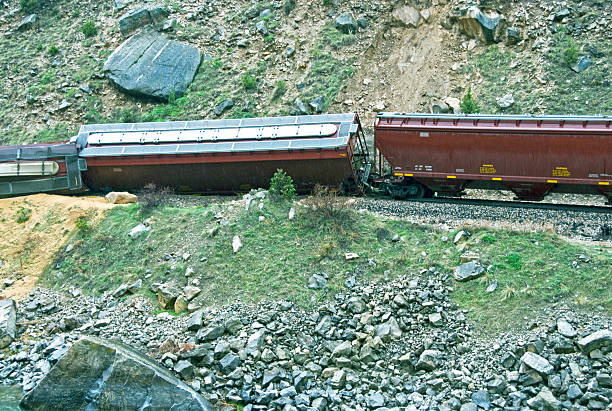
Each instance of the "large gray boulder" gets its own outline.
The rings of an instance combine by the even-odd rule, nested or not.
[[[486,43],[498,42],[501,40],[505,26],[505,21],[502,15],[493,10],[482,10],[476,6],[472,6],[459,12],[458,21],[461,31],[469,37],[477,38]]]
[[[8,346],[12,342],[15,337],[16,323],[15,325],[16,317],[16,306],[14,301],[10,299],[0,300],[0,349]]]
[[[121,89],[128,93],[167,100],[173,91],[175,97],[181,97],[193,79],[201,62],[201,54],[196,48],[168,39],[162,34],[151,31],[142,31],[132,36],[119,46],[109,57],[104,66],[104,70],[111,81]]]
[[[147,5],[128,12],[119,17],[119,24],[122,35],[126,36],[141,27],[151,24],[157,23],[164,20],[168,16],[168,12],[163,7],[152,5]]]
[[[462,282],[471,280],[479,277],[484,274],[485,268],[481,264],[476,261],[470,261],[463,264],[456,268],[453,274],[456,280]]]
[[[213,410],[211,404],[192,389],[150,358],[125,345],[92,337],[86,337],[75,343],[31,392],[25,395],[21,401],[21,407],[43,411],[64,409],[71,410],[96,409],[100,410],[141,409]]]

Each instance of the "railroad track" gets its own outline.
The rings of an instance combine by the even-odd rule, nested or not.
[[[553,210],[592,213],[608,213],[612,214],[612,206],[598,206],[570,204],[559,204],[516,201],[506,201],[478,199],[443,197],[438,197],[434,198],[413,199],[399,200],[409,203],[429,203],[444,204],[471,205],[493,207],[526,208],[531,209]]]

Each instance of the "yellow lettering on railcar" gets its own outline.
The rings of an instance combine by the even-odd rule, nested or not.
[[[555,167],[552,171],[552,176],[555,177],[569,177],[571,176],[571,172],[565,167]]]
[[[483,174],[495,174],[496,172],[496,170],[493,165],[487,164],[483,164],[480,168],[480,173]]]

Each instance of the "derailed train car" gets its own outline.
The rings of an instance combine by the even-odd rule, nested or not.
[[[374,126],[374,161],[372,165],[362,128],[356,113],[306,116],[154,123],[84,125],[69,143],[0,147],[0,196],[40,192],[76,192],[87,187],[93,190],[137,190],[150,183],[184,192],[229,193],[267,186],[272,175],[279,167],[292,176],[299,192],[307,192],[317,184],[342,188],[350,192],[363,192],[365,188],[380,188],[396,198],[433,196],[461,196],[466,188],[510,189],[522,200],[538,201],[551,192],[602,194],[612,202],[612,118],[605,116],[545,116],[455,115],[378,113]]]
[[[397,198],[420,197],[436,194],[443,196],[460,196],[465,188],[501,189],[512,190],[520,200],[539,201],[552,192],[591,194],[602,194],[612,201],[612,118],[605,116],[525,116],[503,115],[456,115],[379,113],[375,121],[376,170],[380,176],[386,164],[391,175],[386,179],[387,192]]]
[[[168,186],[182,192],[227,193],[267,186],[272,175],[281,167],[294,179],[298,191],[305,192],[317,185],[342,186],[357,190],[362,185],[360,173],[366,166],[368,156],[363,132],[357,114],[351,113],[284,117],[151,123],[84,125],[70,143],[58,145],[38,145],[39,158],[34,152],[26,157],[15,147],[0,148],[0,161],[17,171],[0,180],[0,194],[9,195],[37,192],[81,189],[81,183],[93,190],[138,190],[150,182],[162,187]],[[36,168],[33,164],[54,159],[61,167],[46,172],[22,173],[26,166]],[[79,157],[73,173],[80,178],[71,184],[62,183],[67,176],[61,165]]]

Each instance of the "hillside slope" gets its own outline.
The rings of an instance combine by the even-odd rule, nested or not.
[[[612,34],[607,28],[612,18],[604,0],[586,2],[514,1],[488,1],[480,6],[484,13],[501,13],[499,42],[487,42],[467,36],[458,17],[470,5],[459,0],[403,3],[382,1],[366,3],[348,0],[296,2],[289,0],[275,2],[221,1],[203,3],[191,1],[161,3],[169,11],[166,36],[199,48],[205,59],[185,96],[167,103],[128,96],[110,85],[103,72],[103,64],[112,51],[126,39],[119,32],[118,17],[140,5],[136,0],[117,10],[118,1],[88,2],[29,0],[5,2],[0,16],[0,81],[4,90],[0,97],[0,144],[61,140],[74,134],[79,124],[95,122],[157,121],[216,117],[213,108],[230,97],[235,105],[221,116],[242,117],[299,113],[296,97],[307,104],[321,96],[323,112],[357,111],[368,126],[377,110],[429,112],[434,102],[461,98],[470,86],[484,112],[570,114],[611,113],[610,73]],[[344,33],[335,28],[335,18],[349,12],[360,26],[356,33]],[[415,8],[418,19],[412,24],[397,18],[397,13],[407,6]],[[576,73],[570,67],[582,58],[592,63],[586,70]],[[502,109],[495,100],[511,93],[513,104]],[[36,13],[35,23],[18,28],[28,13]],[[256,27],[263,21],[269,33],[263,36]],[[83,28],[88,22],[95,27],[86,37]],[[507,28],[513,28],[516,38],[507,39]]]

